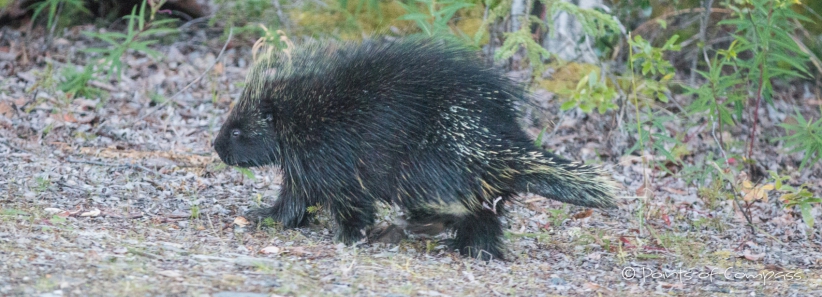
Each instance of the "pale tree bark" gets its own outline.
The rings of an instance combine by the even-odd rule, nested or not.
[[[522,22],[522,18],[525,16],[527,8],[526,7],[528,0],[513,0],[511,10],[511,27],[510,31],[513,32],[519,30],[521,26]],[[534,0],[537,1],[539,0]]]
[[[577,61],[588,63],[593,63],[597,61],[597,57],[593,49],[593,41],[590,37],[586,37],[581,24],[575,17],[565,12],[560,12],[550,17],[553,23],[553,32],[548,32],[548,36],[542,45],[549,51],[556,54],[560,59]],[[554,0],[569,2],[585,9],[603,8],[607,9],[602,0]]]

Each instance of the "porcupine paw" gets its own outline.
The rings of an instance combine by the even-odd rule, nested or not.
[[[456,234],[454,238],[447,241],[451,250],[458,250],[462,255],[487,261],[494,259],[504,260],[502,248],[502,227],[497,217],[489,212],[482,213],[468,216],[456,223],[454,227]]]
[[[296,214],[289,214],[283,212],[275,206],[275,207],[252,209],[246,212],[244,216],[251,222],[255,224],[266,224],[266,222],[271,222],[275,224],[280,224],[285,228],[294,228],[307,226],[309,222],[310,217],[308,213],[303,213],[302,215]]]
[[[334,241],[343,243],[346,245],[352,245],[362,240],[365,236],[365,229],[361,228],[346,226],[340,226],[338,230],[336,231]]]

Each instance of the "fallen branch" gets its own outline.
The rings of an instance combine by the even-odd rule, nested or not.
[[[168,176],[157,171],[138,164],[116,164],[94,161],[83,160],[79,160],[68,158],[67,162],[73,163],[77,163],[108,167],[119,168],[123,168],[138,169],[160,176],[164,177],[168,177]]]

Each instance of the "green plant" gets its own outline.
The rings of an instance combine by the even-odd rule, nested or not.
[[[256,179],[255,178],[255,174],[250,169],[241,167],[232,167],[241,173],[246,177],[252,180]]]
[[[274,228],[278,226],[280,224],[274,220],[274,219],[270,217],[265,217],[267,218],[263,219],[260,225],[265,228]]]
[[[445,35],[442,33],[451,33],[455,35],[462,34],[462,32],[454,32],[448,24],[456,13],[461,9],[473,7],[475,4],[462,0],[416,0],[408,4],[399,2],[408,13],[398,18],[401,20],[407,20],[414,21],[426,36],[432,36]],[[480,29],[471,41],[476,45],[482,37],[482,32]],[[419,3],[426,7],[426,12],[421,12],[418,8]]]
[[[198,205],[191,205],[190,208],[190,218],[195,219],[199,218],[200,214],[200,209]]]
[[[271,1],[267,0],[244,0],[240,1],[226,0],[215,0],[214,3],[218,8],[215,12],[214,17],[209,20],[209,25],[214,26],[217,22],[221,23],[224,30],[223,37],[228,36],[229,28],[235,28],[234,34],[238,36],[243,36],[250,35],[254,36],[259,35],[259,25],[277,28],[282,27],[283,21],[281,12],[276,5],[279,5],[278,0]]]
[[[684,85],[685,95],[696,95],[696,99],[687,106],[687,110],[691,115],[707,112],[712,126],[717,122],[719,130],[719,136],[717,140],[720,146],[724,146],[725,142],[722,136],[725,125],[735,125],[735,119],[741,119],[747,98],[744,92],[740,87],[744,85],[743,79],[735,73],[728,73],[724,70],[735,65],[734,61],[737,56],[738,41],[733,41],[727,50],[718,50],[710,62],[708,71],[694,70],[707,81],[698,87]]]
[[[751,132],[748,141],[748,148],[747,159],[751,158],[756,137],[759,109],[762,101],[772,104],[773,91],[772,80],[776,78],[787,79],[808,77],[809,73],[806,64],[799,61],[808,61],[807,56],[800,48],[791,36],[797,25],[796,21],[800,21],[812,23],[813,21],[792,10],[798,2],[794,0],[747,0],[748,6],[729,6],[734,12],[734,18],[722,21],[720,25],[731,25],[737,27],[734,37],[738,44],[737,53],[747,52],[753,56],[749,59],[743,59],[733,58],[735,69],[746,84],[745,89],[750,90],[756,90],[753,94],[754,106]]]
[[[38,176],[35,178],[36,186],[36,191],[38,192],[42,192],[47,190],[51,186],[51,182],[48,178],[48,176]]]
[[[128,20],[126,33],[114,32],[107,32],[101,33],[84,31],[83,34],[93,38],[99,39],[109,44],[111,48],[93,48],[85,49],[84,52],[95,53],[99,53],[104,56],[101,67],[107,67],[109,77],[115,77],[119,80],[123,69],[122,58],[128,50],[134,50],[142,52],[157,59],[162,55],[158,52],[147,47],[157,42],[157,40],[146,39],[147,37],[173,33],[178,31],[175,29],[161,27],[176,21],[173,19],[167,19],[157,20],[156,17],[160,8],[165,2],[165,0],[144,0],[138,9],[136,6],[132,8],[131,14],[125,17]],[[146,4],[150,6],[146,10]]]
[[[307,207],[306,210],[309,214],[315,214],[319,213],[322,209],[322,205],[318,204],[316,205],[312,205]]]
[[[812,166],[822,158],[822,119],[817,119],[817,121],[807,121],[797,110],[795,117],[797,124],[782,123],[778,124],[788,132],[788,135],[776,140],[785,142],[785,146],[790,148],[790,153],[804,152],[804,156],[799,168],[800,172],[807,165]]]
[[[82,13],[87,15],[91,14],[85,6],[85,1],[81,0],[43,0],[32,5],[33,10],[31,23],[34,23],[44,10],[47,10],[47,28],[53,28],[53,25],[56,23],[59,16],[60,10],[62,10],[67,14],[71,14]],[[74,10],[67,13],[70,10]]]
[[[662,47],[655,47],[638,35],[627,41],[632,48],[632,52],[628,60],[634,70],[638,65],[641,75],[647,79],[639,80],[640,84],[636,86],[638,92],[647,97],[657,99],[663,102],[669,102],[668,95],[669,91],[667,84],[674,76],[674,68],[668,60],[664,59],[664,52],[673,51],[678,51],[682,48],[676,43],[680,36],[675,35],[668,39]]]
[[[676,116],[665,114],[661,112],[654,112],[648,109],[647,113],[643,115],[637,115],[637,123],[636,132],[639,140],[625,153],[630,154],[638,150],[642,151],[647,148],[656,153],[665,157],[667,161],[678,163],[682,160],[674,153],[674,148],[682,145],[681,141],[669,135],[669,131],[665,126],[666,123],[674,122],[677,120]],[[666,166],[656,166],[665,170]],[[654,161],[663,161],[660,159],[654,159]]]
[[[811,212],[812,205],[822,203],[822,198],[814,197],[812,193],[803,185],[796,187],[785,185],[784,182],[790,178],[786,176],[783,177],[774,172],[770,172],[770,176],[774,181],[773,189],[777,191],[787,192],[778,198],[784,203],[784,209],[789,209],[795,206],[799,208],[804,222],[809,229],[813,229],[814,223],[814,218]]]
[[[66,94],[68,98],[75,98],[77,97],[92,98],[98,97],[106,93],[102,90],[88,85],[88,83],[95,80],[94,64],[89,64],[84,67],[82,71],[77,71],[77,69],[71,65],[67,67],[63,68],[63,75],[65,80],[57,87]]]
[[[604,77],[600,78],[596,70],[583,77],[577,85],[574,91],[567,92],[569,99],[563,103],[560,107],[563,111],[571,109],[578,106],[583,112],[588,113],[592,112],[595,107],[600,114],[604,114],[607,110],[614,109],[618,107],[613,101],[617,96],[617,91],[613,88],[607,85]]]
[[[27,213],[21,210],[19,210],[11,208],[4,208],[0,209],[0,216],[13,216],[24,215],[28,215]]]

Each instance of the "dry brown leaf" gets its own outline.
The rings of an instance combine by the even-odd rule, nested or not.
[[[223,63],[220,62],[215,64],[212,71],[213,71],[213,74],[218,75],[222,75],[224,72],[224,68],[225,68]]]
[[[279,254],[281,251],[282,250],[278,247],[272,246],[268,246],[266,247],[261,249],[259,252],[263,254]]]
[[[642,159],[640,156],[639,156],[625,155],[627,156],[620,157],[618,163],[620,165],[625,166],[629,166],[633,164],[634,163],[641,163]]]
[[[589,208],[589,209],[577,213],[572,216],[575,219],[581,219],[586,218],[591,216],[593,212],[593,210]]]
[[[584,286],[589,289],[592,290],[598,290],[602,288],[603,287],[597,284],[588,282]]]
[[[250,224],[250,222],[245,218],[241,216],[239,216],[235,218],[233,222],[234,224],[240,227],[244,227]]]
[[[742,258],[744,258],[750,261],[758,261],[764,257],[765,255],[765,253],[757,254],[751,254],[751,251],[749,250],[745,250],[743,253]]]
[[[687,191],[673,188],[669,187],[663,187],[660,189],[667,191],[667,192],[679,195],[687,195],[688,193]]]
[[[14,115],[14,111],[12,107],[8,104],[3,102],[0,102],[0,116],[3,116],[7,118],[11,118]]]
[[[775,186],[772,184],[768,184],[757,186],[753,185],[750,181],[746,180],[742,184],[742,191],[746,195],[742,198],[746,201],[749,202],[760,200],[766,200],[768,196],[767,192],[775,189]]]

